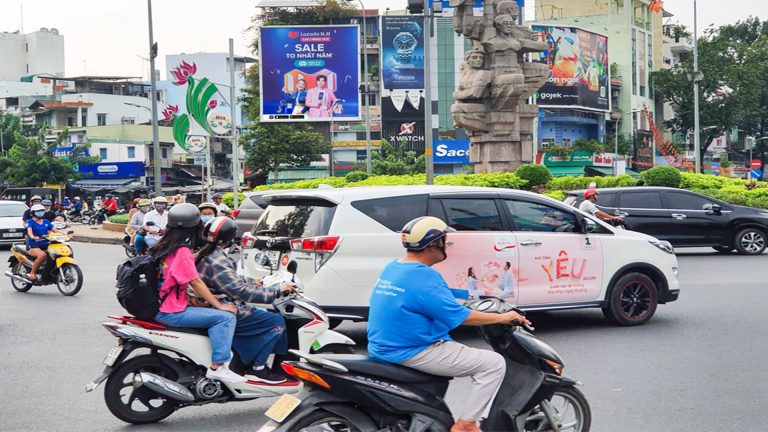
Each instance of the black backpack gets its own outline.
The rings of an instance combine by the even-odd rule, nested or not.
[[[162,267],[150,254],[131,258],[122,264],[118,266],[116,277],[117,298],[119,302],[126,311],[140,320],[153,320],[158,313],[160,305],[173,290],[170,290],[161,300],[159,296],[160,283],[162,279]]]

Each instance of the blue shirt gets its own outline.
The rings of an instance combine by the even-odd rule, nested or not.
[[[40,223],[36,222],[34,218],[31,218],[26,221],[27,227],[32,229],[34,236],[42,237],[48,234],[49,230],[53,229],[54,227],[53,223],[47,219],[43,219]],[[49,241],[42,238],[36,241],[31,237],[27,239],[27,245],[30,247],[36,247],[49,245]]]
[[[441,340],[450,341],[449,331],[458,326],[468,318],[471,311],[458,303],[444,279],[437,271],[421,263],[404,263],[393,261],[385,267],[374,288],[370,301],[368,328],[368,350],[371,357],[394,363],[399,363],[413,357],[434,343]]]

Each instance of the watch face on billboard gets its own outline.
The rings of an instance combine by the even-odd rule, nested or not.
[[[261,99],[261,121],[270,122],[334,121],[360,120],[360,52],[359,48],[360,32],[358,25],[342,25],[338,26],[281,26],[261,27],[259,40]]]
[[[422,26],[423,18],[415,16],[382,16],[381,27],[382,54],[381,58],[383,87],[388,90],[401,89],[421,89],[424,85],[424,36]]]

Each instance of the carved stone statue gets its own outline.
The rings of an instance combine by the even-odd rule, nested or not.
[[[473,0],[452,0],[452,4],[463,9],[456,11],[454,25],[457,32],[463,34],[472,40],[474,48],[466,53],[458,87],[454,94],[456,100],[451,109],[456,126],[465,128],[470,134],[471,147],[470,155],[478,172],[484,172],[514,169],[524,159],[531,159],[533,120],[537,114],[537,106],[525,105],[525,100],[543,85],[547,77],[547,68],[544,64],[525,62],[525,53],[547,50],[546,44],[540,41],[537,33],[517,24],[519,9],[516,2],[507,0],[486,0],[482,19],[471,16]]]

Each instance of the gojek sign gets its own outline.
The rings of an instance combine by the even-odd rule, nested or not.
[[[470,142],[466,140],[437,140],[433,142],[433,146],[434,164],[470,164],[469,151]]]

